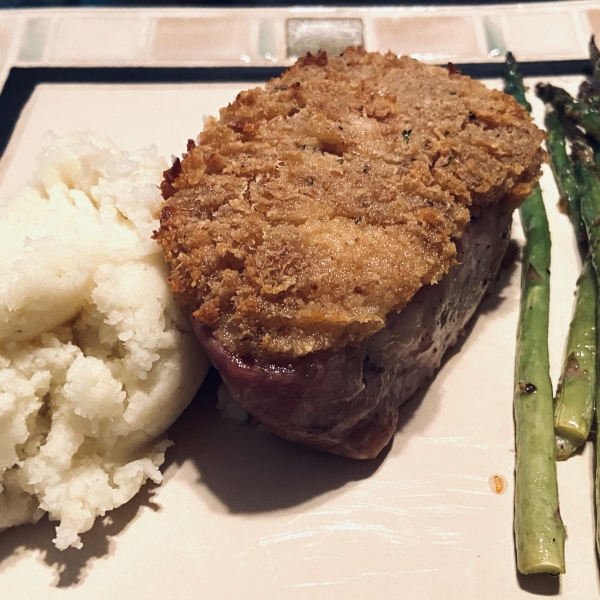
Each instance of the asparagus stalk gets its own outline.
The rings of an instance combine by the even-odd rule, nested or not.
[[[549,374],[548,342],[550,241],[547,219],[539,186],[522,205],[520,212],[526,239],[522,263],[522,295],[517,340],[514,410],[516,431],[515,498],[515,532],[518,570],[523,574],[540,573],[564,573],[564,528],[560,517],[556,471],[552,387]]]
[[[574,145],[574,154],[576,158],[575,167],[575,174],[580,185],[581,193],[581,212],[587,231],[591,257],[597,280],[600,274],[600,180],[594,171],[590,150],[581,140]],[[596,479],[595,483],[596,509],[596,546],[600,549],[600,520],[598,516],[600,512],[600,432],[599,428],[600,394],[596,394]],[[596,303],[597,319],[600,319],[600,306]]]
[[[600,463],[600,394],[597,389],[595,401],[595,423],[596,427],[595,448],[595,521],[596,529],[595,533],[596,549],[597,553],[600,552]],[[600,303],[596,302],[596,323],[600,323]],[[600,357],[597,351],[596,356],[596,373],[600,372]],[[596,343],[598,343],[598,329],[596,332]],[[598,282],[598,276],[595,281]]]
[[[589,44],[589,51],[590,59],[592,67],[592,73],[595,80],[600,83],[600,52],[597,47],[595,42],[595,38],[592,34]]]
[[[596,321],[595,308],[597,296],[596,277],[589,258],[587,258],[577,283],[577,292],[575,306],[567,341],[562,373],[555,400],[554,422],[556,438],[556,455],[558,460],[564,460],[585,443],[588,438],[594,411],[596,375],[595,357],[596,353]],[[561,201],[566,198],[573,227],[579,242],[584,241],[587,236],[580,212],[580,192],[573,164],[566,151],[565,136],[560,120],[555,111],[549,109],[546,113],[547,145],[550,157],[550,162],[561,197]]]
[[[597,86],[598,86],[600,82],[595,82],[595,85],[584,79],[580,85],[577,100],[581,104],[585,104],[598,110],[600,107],[600,91]]]
[[[561,205],[567,209],[572,224],[578,241],[586,240],[586,231],[581,217],[579,195],[577,183],[573,174],[573,166],[566,149],[565,134],[559,116],[554,110],[546,110],[545,123],[547,135],[546,142],[550,158],[550,163],[559,192]]]
[[[586,101],[585,96],[577,100],[571,97],[570,94],[563,89],[552,85],[539,83],[536,87],[536,94],[546,103],[552,105],[559,114],[571,119],[587,133],[599,142],[600,140],[600,121],[597,107],[594,102]]]
[[[531,113],[532,108],[525,95],[525,89],[522,77],[519,72],[517,63],[514,56],[510,51],[506,55],[504,73],[504,91],[514,97],[521,106]]]
[[[578,100],[592,104],[594,104],[597,109],[600,101],[600,52],[596,45],[594,36],[592,35],[588,45],[590,61],[592,69],[592,81],[584,80],[581,84],[578,97]]]
[[[593,418],[596,392],[596,312],[597,292],[596,277],[589,254],[585,261],[577,283],[577,291],[574,311],[567,340],[562,376],[558,386],[555,404],[555,428],[558,460],[564,460],[585,443],[588,438]]]
[[[539,184],[533,193],[521,206],[520,213],[526,240],[523,252],[521,284],[522,290],[516,349],[514,410],[516,447],[515,478],[515,512],[514,527],[518,569],[522,574],[543,573],[564,573],[564,528],[559,511],[557,478],[556,474],[552,387],[549,374],[548,342],[550,241],[548,222]],[[506,90],[512,92],[517,100],[527,107],[523,82],[513,57],[508,55],[505,73]]]

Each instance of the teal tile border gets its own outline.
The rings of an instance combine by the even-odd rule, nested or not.
[[[276,62],[278,58],[277,53],[277,23],[272,19],[268,18],[260,19],[258,38],[258,54],[266,60]]]
[[[489,58],[504,57],[508,49],[504,38],[500,16],[495,15],[493,16],[483,16],[483,24],[487,49]]]
[[[51,26],[51,21],[46,17],[41,16],[28,19],[24,28],[17,57],[18,62],[31,63],[37,63],[41,62],[44,56],[44,52]]]

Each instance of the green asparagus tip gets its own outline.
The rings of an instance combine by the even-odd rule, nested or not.
[[[535,92],[538,97],[546,104],[551,104],[557,96],[557,88],[551,84],[547,83],[538,83],[535,88]]]
[[[600,52],[595,42],[595,37],[592,33],[589,44],[589,53],[593,68],[596,62],[600,59]]]
[[[531,112],[532,108],[525,95],[525,88],[522,76],[518,70],[517,62],[514,56],[511,52],[507,52],[505,59],[504,72],[504,91],[515,98],[519,104],[529,112]]]
[[[595,163],[594,158],[594,154],[593,150],[590,145],[581,138],[572,141],[572,155],[574,159],[585,165],[589,168],[594,168]]]

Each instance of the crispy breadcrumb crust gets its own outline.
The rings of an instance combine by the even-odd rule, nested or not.
[[[350,48],[334,59],[322,52],[301,59],[280,77],[262,87],[240,93],[232,104],[220,111],[220,120],[208,119],[196,145],[191,139],[181,162],[177,158],[160,186],[166,201],[155,238],[163,248],[171,270],[169,281],[174,292],[232,353],[265,361],[291,358],[360,341],[384,327],[387,313],[401,310],[421,286],[437,282],[455,262],[455,241],[474,214],[492,202],[507,202],[516,205],[529,194],[538,178],[545,155],[540,146],[544,135],[512,98],[459,74],[456,70],[424,65],[413,59]]]

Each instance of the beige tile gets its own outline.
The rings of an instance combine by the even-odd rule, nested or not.
[[[0,25],[0,72],[5,65],[9,56],[10,48],[14,33],[14,27],[11,22],[2,22]]]
[[[559,58],[563,59],[580,57],[581,52],[574,28],[570,13],[566,12],[552,12],[542,13],[538,11],[507,15],[507,21],[510,50],[514,53],[518,60],[527,60]]]
[[[152,43],[151,54],[152,58],[158,62],[167,63],[197,63],[206,61],[218,63],[226,63],[233,64],[249,62],[253,53],[250,47],[250,33],[249,20],[244,18],[229,17],[231,18],[162,18],[157,22],[154,39]]]
[[[390,50],[395,53],[412,55],[418,58],[432,61],[450,59],[470,59],[480,55],[477,41],[471,17],[465,16],[454,16],[450,17],[438,16],[413,16],[397,19],[375,19],[374,23],[375,43],[378,50],[385,51]]]
[[[363,25],[361,19],[338,19],[294,18],[286,20],[286,36],[287,56],[291,58],[304,55],[308,52],[315,53],[319,50],[323,50],[332,55],[339,55],[347,46],[364,46],[363,35]]]
[[[144,24],[141,18],[129,17],[123,17],[116,15],[109,17],[90,17],[86,18],[64,17],[59,21],[51,44],[50,57],[52,62],[72,64],[93,63],[107,64],[134,61],[140,57],[142,46],[142,33]]]

